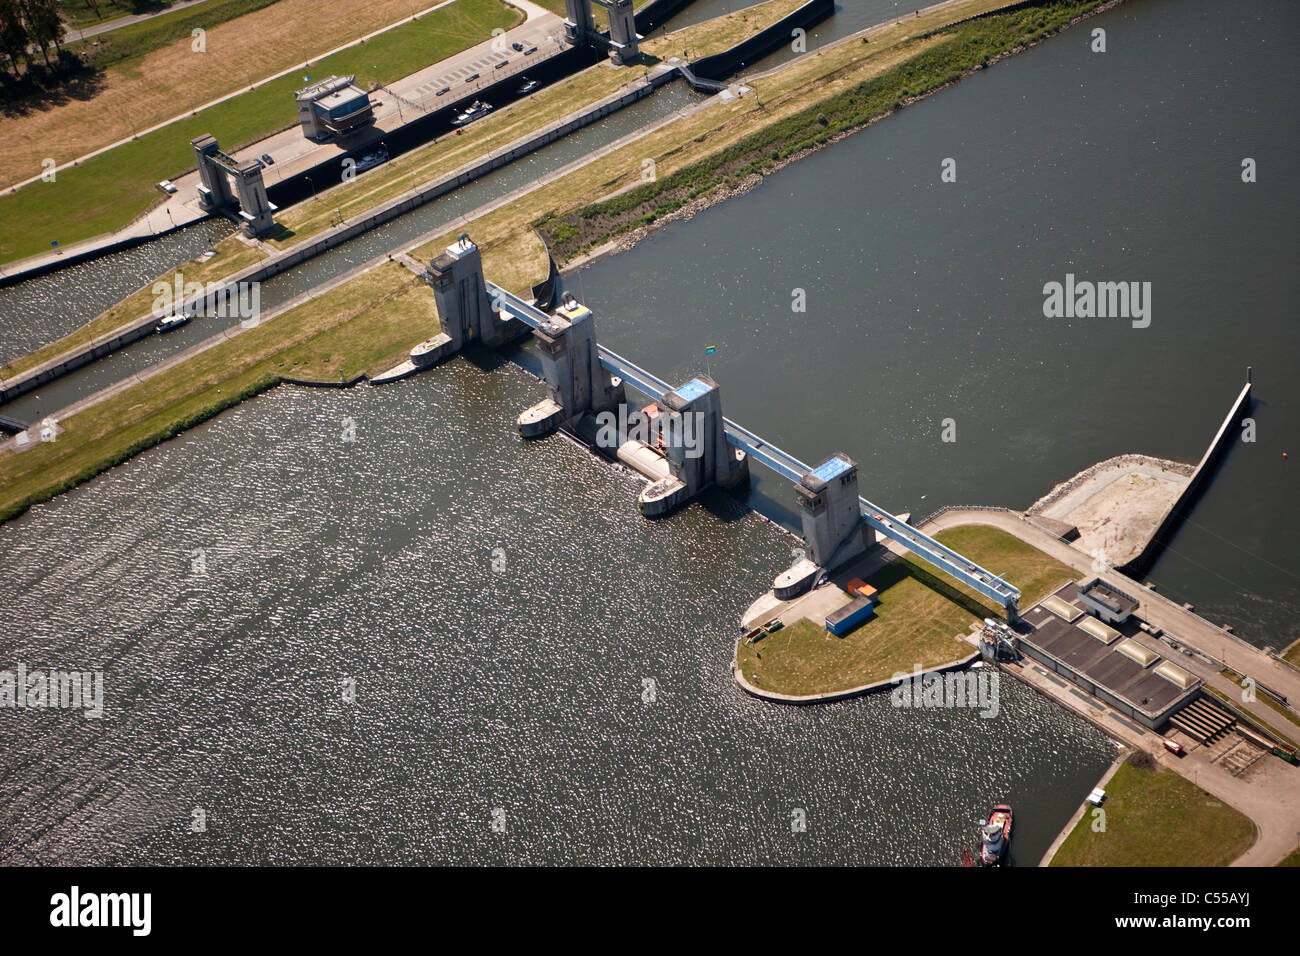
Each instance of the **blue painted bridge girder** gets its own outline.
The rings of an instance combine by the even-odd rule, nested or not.
[[[1018,611],[1019,589],[935,540],[864,497],[859,497],[859,506],[864,522],[878,534],[897,542],[910,552],[1011,611]],[[813,468],[734,422],[723,417],[726,440],[749,456],[792,482],[798,482]],[[659,400],[675,387],[598,343],[598,358],[603,367],[651,399]],[[551,320],[545,313],[492,283],[486,282],[488,296],[499,310],[535,329]]]

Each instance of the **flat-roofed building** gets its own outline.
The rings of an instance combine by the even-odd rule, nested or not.
[[[1109,623],[1124,623],[1139,605],[1138,600],[1099,578],[1095,578],[1079,589],[1079,600],[1086,611]]]
[[[1086,604],[1079,586],[1072,581],[1022,615],[1028,630],[1016,634],[1019,651],[1141,726],[1153,730],[1161,728],[1169,718],[1201,695],[1201,680],[1161,657],[1159,652],[1136,638],[1141,635],[1136,620],[1114,627],[1081,611]]]
[[[296,91],[299,121],[305,136],[315,142],[343,135],[374,122],[373,107],[366,92],[355,85],[355,77],[350,75],[344,77],[332,76]]]

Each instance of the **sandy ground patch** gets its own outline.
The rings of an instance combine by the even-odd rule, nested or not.
[[[1074,546],[1112,566],[1122,565],[1139,554],[1186,486],[1194,469],[1192,465],[1140,455],[1123,455],[1094,465],[1058,486],[1028,509],[1027,514],[1054,519],[1076,527],[1080,535]]]

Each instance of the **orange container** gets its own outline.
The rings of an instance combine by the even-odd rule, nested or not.
[[[859,596],[874,599],[877,593],[877,589],[858,578],[853,578],[847,585],[846,590],[850,593]]]

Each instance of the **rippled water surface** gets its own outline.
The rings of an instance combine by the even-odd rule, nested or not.
[[[788,559],[792,538],[723,495],[656,523],[636,511],[637,482],[562,439],[523,445],[512,419],[542,394],[533,378],[510,364],[488,373],[462,359],[398,386],[341,391],[282,388],[251,401],[34,511],[0,531],[0,556],[11,601],[0,624],[5,663],[104,670],[106,714],[99,722],[72,712],[0,711],[0,862],[833,862],[954,864],[990,801],[1009,797],[1017,806],[1016,862],[1034,864],[1114,753],[1105,735],[1011,679],[1002,683],[1000,716],[894,710],[885,696],[817,708],[783,708],[744,696],[729,675],[738,615]],[[791,833],[792,809],[807,811],[808,832]],[[194,808],[205,810],[207,832],[189,833]],[[505,810],[506,833],[490,829],[494,808]],[[355,679],[356,703],[343,701],[346,680]],[[355,422],[356,442],[342,441],[347,418]],[[192,570],[200,548],[206,574]]]
[[[513,418],[543,393],[526,371],[479,356],[386,388],[273,390],[0,527],[0,562],[8,605],[0,620],[0,665],[104,670],[106,714],[99,722],[68,712],[0,711],[0,862],[295,862],[892,863],[953,865],[991,801],[1009,799],[1018,811],[1013,861],[1032,866],[1115,753],[1106,735],[1010,678],[1001,684],[1001,713],[898,711],[881,695],[812,709],[773,706],[744,696],[729,675],[738,615],[789,560],[791,537],[724,495],[661,522],[645,522],[635,509],[637,482],[561,439],[522,444]],[[843,449],[859,460],[865,493],[900,511],[968,501],[1024,505],[1073,472],[1109,455],[1137,450],[1195,459],[1249,363],[1257,365],[1261,454],[1234,451],[1155,576],[1262,642],[1285,637],[1300,615],[1295,587],[1293,483],[1276,467],[1300,403],[1284,362],[1295,353],[1294,192],[1293,5],[1135,0],[1106,15],[1113,50],[1102,63],[1080,52],[1082,31],[1048,42],[784,171],[744,198],[725,203],[573,278],[571,285],[596,308],[604,341],[669,378],[697,372],[707,343],[729,415],[810,460]],[[1151,329],[1042,324],[1040,286],[1068,270],[1156,281],[1158,310]],[[778,517],[790,489],[756,469],[756,500]],[[1248,151],[1269,171],[1253,193],[1227,186]],[[957,154],[961,173],[947,193],[937,183],[938,159]],[[958,418],[957,444],[933,441],[942,414]],[[810,290],[810,312],[791,317],[790,289]],[[373,255],[360,245],[338,253],[341,264]],[[793,810],[807,811],[807,833],[791,833]]]

